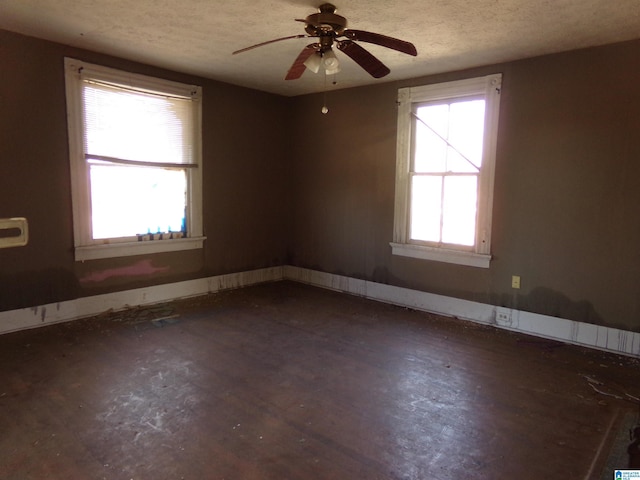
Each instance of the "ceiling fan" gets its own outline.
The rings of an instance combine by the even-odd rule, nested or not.
[[[279,41],[297,38],[313,37],[319,40],[304,47],[288,71],[285,80],[292,80],[300,78],[307,68],[317,73],[321,66],[325,68],[327,74],[337,73],[340,69],[339,62],[333,50],[334,42],[338,49],[349,57],[372,76],[377,79],[390,74],[390,69],[369,52],[355,42],[359,41],[375,44],[413,56],[417,56],[417,50],[412,43],[384,35],[361,30],[348,29],[346,18],[336,14],[336,7],[328,2],[319,6],[318,13],[311,14],[304,19],[294,19],[305,24],[306,34],[295,35],[274,39],[232,52],[236,54]]]

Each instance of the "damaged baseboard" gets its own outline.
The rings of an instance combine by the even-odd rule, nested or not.
[[[99,314],[109,310],[118,311],[133,307],[150,305],[254,285],[283,279],[283,266],[268,268],[154,286],[87,297],[39,306],[0,312],[0,334],[27,329],[84,318]]]
[[[275,281],[289,280],[367,298],[373,300],[489,325],[508,330],[625,355],[640,357],[640,333],[585,323],[465,300],[292,266],[280,266],[186,281],[82,298],[74,300],[15,310],[0,312],[0,334],[83,318],[99,314],[109,310],[118,311],[131,307],[148,305]]]
[[[355,295],[391,304],[443,315],[544,338],[640,358],[640,333],[623,330],[506,308],[378,283],[291,266],[284,266],[284,278],[294,281]]]

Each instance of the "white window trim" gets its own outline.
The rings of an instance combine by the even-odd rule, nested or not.
[[[396,171],[396,182],[393,242],[390,243],[393,254],[410,257],[484,268],[488,268],[491,260],[491,231],[495,162],[502,73],[485,76],[437,84],[403,88],[398,90],[398,109]],[[479,179],[477,224],[475,246],[471,249],[463,247],[456,249],[448,245],[440,246],[426,245],[420,242],[410,240],[409,233],[410,203],[410,175],[412,148],[412,113],[413,104],[427,101],[449,99],[475,95],[483,95],[485,99],[485,123],[482,170]]]
[[[188,177],[187,222],[187,238],[136,242],[126,241],[94,240],[91,235],[91,213],[90,206],[89,173],[85,160],[83,134],[84,129],[81,98],[82,76],[87,76],[111,83],[129,85],[150,91],[194,98],[195,125],[202,126],[202,87],[127,72],[93,64],[70,58],[65,58],[65,74],[70,160],[75,255],[77,261],[194,249],[202,248],[204,242],[202,216],[202,140],[201,127],[194,129],[194,155],[193,162],[197,164],[197,168],[190,168]]]

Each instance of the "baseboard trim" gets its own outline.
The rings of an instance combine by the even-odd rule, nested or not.
[[[39,306],[0,312],[0,334],[39,327],[47,325],[75,320],[99,314],[109,310],[119,311],[135,306],[149,305],[239,288],[257,284],[283,280],[283,266],[274,267],[173,283],[87,297]]]
[[[623,330],[506,308],[378,283],[291,266],[284,266],[285,279],[364,297],[370,299],[409,308],[443,315],[549,339],[635,357],[640,357],[640,333]]]
[[[144,306],[275,281],[288,280],[358,296],[381,302],[452,317],[545,338],[640,358],[640,333],[623,330],[506,308],[343,276],[292,266],[280,266],[149,287],[82,298],[39,306],[0,312],[0,334],[85,318],[111,310],[118,311],[135,306]]]

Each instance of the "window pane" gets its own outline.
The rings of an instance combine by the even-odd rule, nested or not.
[[[83,90],[86,135],[85,136],[85,151],[89,154],[131,160],[170,163],[192,163],[191,137],[191,99],[166,97],[134,91],[129,91],[107,85],[86,83]]]
[[[416,240],[440,242],[441,211],[442,187],[442,177],[438,176],[413,176],[411,187],[411,207],[410,238]]]
[[[449,143],[462,155],[450,156],[450,170],[456,172],[478,171],[471,167],[470,163],[480,168],[482,161],[482,155],[484,128],[484,120],[485,100],[472,100],[452,103],[450,106]],[[463,160],[463,155],[467,160]]]
[[[184,170],[175,170],[147,167],[138,167],[97,164],[90,164],[90,178],[93,238],[98,239],[125,237],[150,232],[182,231],[184,222],[186,202],[186,174]]]
[[[485,101],[480,99],[458,101],[447,104],[427,105],[416,108],[415,135],[414,171],[427,173],[464,172],[473,173],[478,172],[482,159]]]
[[[442,239],[443,243],[447,243],[470,246],[475,244],[476,215],[477,207],[477,177],[472,175],[470,176],[445,176],[444,183],[443,220]]]
[[[446,157],[447,143],[443,138],[447,139],[448,131],[448,105],[438,105],[424,106],[417,108],[416,113],[419,119],[416,122],[415,154],[414,171],[419,172],[433,172],[444,173],[446,170]]]

